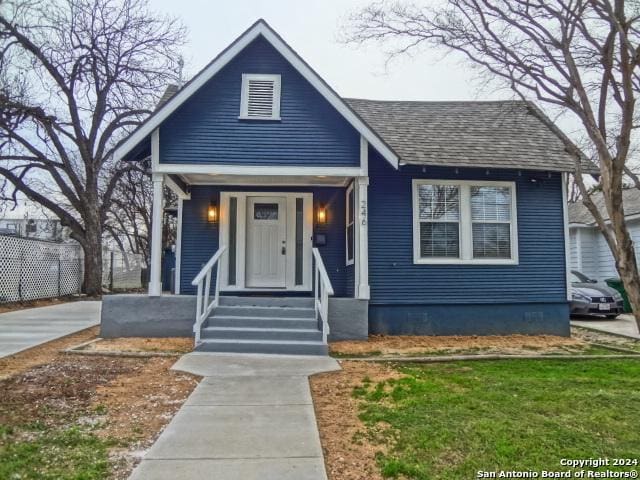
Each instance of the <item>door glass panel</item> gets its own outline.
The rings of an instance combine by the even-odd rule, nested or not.
[[[303,198],[296,198],[296,215],[295,219],[296,223],[295,234],[295,285],[303,285],[303,224],[304,220],[303,215]]]
[[[230,197],[229,214],[229,239],[228,282],[229,285],[236,285],[236,255],[237,221],[237,197]]]
[[[254,220],[278,220],[278,203],[254,203]]]

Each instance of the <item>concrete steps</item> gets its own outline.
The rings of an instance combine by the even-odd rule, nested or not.
[[[222,296],[219,305],[204,324],[201,333],[201,343],[196,347],[196,351],[308,355],[326,355],[329,349],[322,342],[322,334],[316,322],[312,298],[298,297],[234,297]]]

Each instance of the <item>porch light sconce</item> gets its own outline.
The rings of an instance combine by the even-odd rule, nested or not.
[[[217,205],[216,203],[212,201],[209,205],[207,211],[207,220],[212,223],[216,223],[218,220],[218,210]]]
[[[327,213],[326,206],[322,205],[318,205],[316,214],[317,216],[317,223],[320,224],[326,224],[327,218]]]

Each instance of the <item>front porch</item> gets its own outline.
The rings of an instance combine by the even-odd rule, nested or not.
[[[348,175],[262,176],[164,173],[154,175],[154,203],[150,283],[148,297],[128,298],[124,303],[128,312],[135,311],[124,327],[118,328],[119,316],[124,313],[116,303],[108,301],[103,312],[103,336],[117,336],[121,330],[129,335],[146,335],[179,330],[185,335],[194,335],[200,350],[272,353],[325,353],[327,339],[365,338],[368,331],[368,276],[366,198],[368,181],[366,177]],[[163,286],[161,231],[163,210],[162,193],[165,185],[178,195],[177,236],[175,247],[174,292],[169,292]]]

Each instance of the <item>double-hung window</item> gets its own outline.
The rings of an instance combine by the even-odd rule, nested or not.
[[[346,221],[345,230],[345,236],[346,246],[345,250],[346,256],[346,265],[352,265],[354,262],[355,238],[355,211],[354,185],[353,183],[346,189],[346,197],[345,201],[346,207],[345,217]]]
[[[518,260],[515,183],[511,182],[454,181],[415,179],[413,183],[413,211],[414,263],[469,264],[516,264]]]

